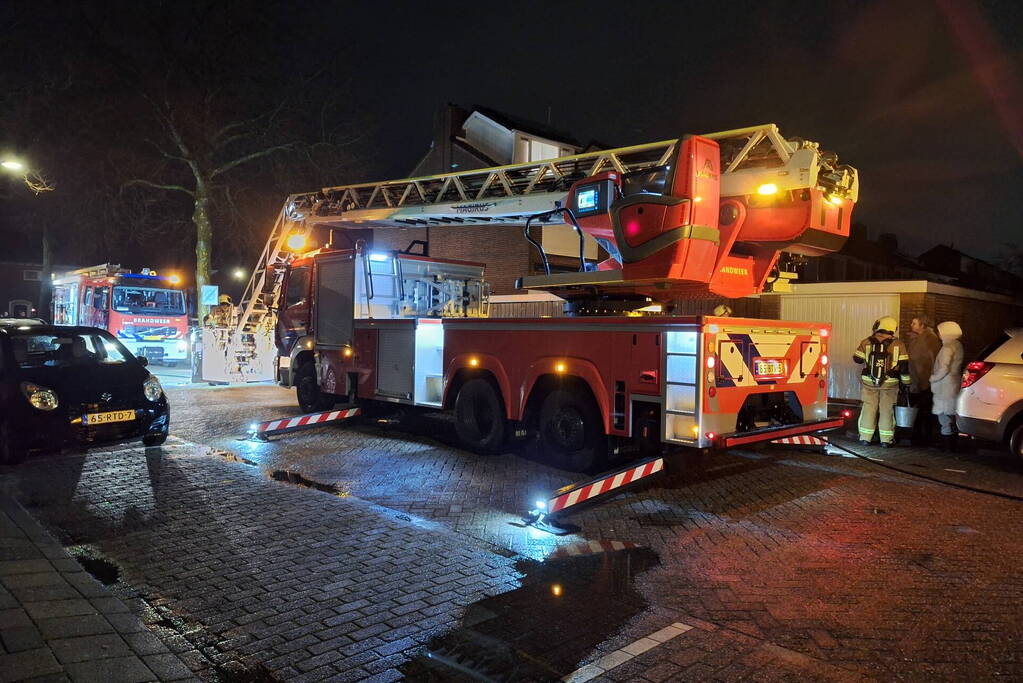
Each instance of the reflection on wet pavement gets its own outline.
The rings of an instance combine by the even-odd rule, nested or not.
[[[519,588],[475,603],[467,608],[458,628],[427,643],[424,651],[401,670],[411,680],[434,681],[544,681],[557,680],[575,670],[580,662],[592,655],[596,646],[615,634],[632,618],[645,610],[648,604],[633,584],[639,575],[660,563],[657,555],[645,547],[575,556],[559,556],[542,563],[522,560],[515,567],[525,575]]]

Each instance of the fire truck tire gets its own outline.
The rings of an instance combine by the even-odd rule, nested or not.
[[[456,432],[459,438],[468,449],[485,454],[493,454],[501,451],[506,443],[507,425],[504,407],[496,389],[490,381],[482,378],[468,380],[460,389],[455,402],[454,419]]]
[[[315,364],[310,361],[300,366],[295,377],[296,396],[301,410],[306,413],[322,411],[332,408],[336,401],[334,397],[321,391],[317,382]]]
[[[539,416],[540,447],[550,464],[561,469],[577,472],[589,472],[601,465],[606,454],[606,443],[599,411],[592,398],[577,391],[556,388],[543,400]]]

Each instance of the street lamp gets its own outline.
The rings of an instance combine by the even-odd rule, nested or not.
[[[246,274],[245,270],[240,268],[236,268],[233,272],[234,279],[241,280],[245,278]]]
[[[54,186],[44,177],[40,171],[36,170],[27,169],[24,163],[15,159],[4,159],[0,164],[3,169],[17,175],[20,175],[26,186],[36,194],[54,190]]]

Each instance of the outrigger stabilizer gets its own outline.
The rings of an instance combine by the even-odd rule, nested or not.
[[[250,425],[249,431],[252,438],[265,441],[270,437],[289,433],[323,425],[327,423],[334,422],[358,416],[361,412],[358,406],[329,411],[308,414],[295,417],[254,423]]]
[[[563,517],[584,504],[594,503],[599,499],[609,495],[621,493],[622,489],[657,474],[664,472],[664,456],[657,456],[631,463],[627,467],[602,474],[590,479],[570,484],[556,491],[547,498],[535,501],[534,506],[521,520],[525,525],[557,535],[572,533],[575,529],[562,523]]]

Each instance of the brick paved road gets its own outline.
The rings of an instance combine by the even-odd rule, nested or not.
[[[449,679],[453,666],[541,681],[562,676],[583,665],[625,662],[600,676],[609,680],[699,680],[736,677],[815,679],[1023,677],[1023,573],[1017,568],[1023,545],[1022,504],[930,484],[859,460],[792,453],[742,453],[686,458],[682,472],[573,516],[580,533],[559,539],[508,524],[531,498],[574,477],[512,454],[482,459],[446,445],[446,422],[412,420],[416,435],[368,421],[296,435],[266,445],[235,440],[252,420],[294,414],[292,394],[270,387],[171,390],[177,435],[233,452],[260,465],[253,469],[183,445],[146,456],[137,451],[54,459],[17,471],[22,501],[70,541],[91,544],[121,565],[124,577],[162,618],[167,639],[205,678],[215,668],[271,671],[280,676],[372,675],[382,670],[416,679]],[[1023,470],[986,455],[944,457],[906,450],[874,454],[925,473],[1020,492]],[[539,562],[559,545],[595,539],[628,541],[639,548],[612,554]],[[338,488],[347,498],[269,480],[271,471],[289,471]],[[643,638],[675,622],[689,629],[644,653]]]

